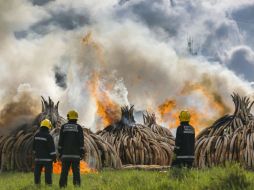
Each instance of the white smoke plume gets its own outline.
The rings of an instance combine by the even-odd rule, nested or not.
[[[77,0],[73,1],[65,0],[12,0],[8,1],[0,0],[0,9],[1,13],[0,22],[0,37],[2,44],[0,50],[0,107],[3,111],[17,96],[18,90],[25,84],[32,99],[38,99],[38,105],[40,96],[51,96],[55,101],[60,100],[60,113],[65,116],[67,110],[73,108],[78,110],[80,117],[80,122],[86,126],[94,129],[103,127],[94,95],[91,91],[91,82],[96,72],[99,76],[98,90],[120,105],[134,104],[137,110],[149,110],[157,112],[159,106],[163,104],[168,100],[174,100],[177,105],[175,109],[195,108],[199,112],[205,112],[213,119],[229,112],[232,108],[231,93],[235,92],[252,97],[254,92],[251,84],[253,77],[249,72],[254,69],[253,42],[252,36],[254,31],[253,26],[248,25],[254,18],[254,1],[222,1],[211,0],[207,1],[193,0],[184,1],[180,0],[115,0],[99,1]],[[213,107],[210,103],[220,104],[222,108]],[[193,41],[188,51],[187,44],[188,40]],[[168,125],[169,120],[161,120],[163,124]],[[28,106],[21,103],[20,106]]]

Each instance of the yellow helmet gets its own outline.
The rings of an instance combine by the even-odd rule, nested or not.
[[[181,111],[179,116],[180,122],[189,122],[190,120],[190,116],[191,118],[189,111],[185,110]]]
[[[67,119],[70,120],[77,120],[78,118],[78,113],[74,110],[70,110],[67,115]]]
[[[45,119],[41,121],[40,126],[43,127],[48,127],[46,128],[50,129],[52,128],[52,124],[50,120],[49,119]]]

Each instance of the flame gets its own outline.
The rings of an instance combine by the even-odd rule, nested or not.
[[[224,115],[225,113],[229,112],[230,109],[223,103],[222,98],[220,95],[215,92],[211,91],[211,88],[205,87],[207,86],[200,84],[202,83],[186,83],[184,87],[181,92],[181,95],[185,95],[193,91],[197,91],[204,95],[207,99],[208,100],[209,108],[207,109],[213,109],[217,111],[220,115]]]
[[[174,100],[166,100],[163,104],[159,105],[158,110],[162,118],[166,117],[168,113],[169,113],[174,109],[176,108],[176,101]]]
[[[193,108],[188,109],[188,110],[190,113],[191,114],[190,123],[194,128],[197,135],[200,132],[201,128],[210,124],[207,119],[207,115],[201,112],[199,112],[195,109]],[[170,127],[175,128],[180,125],[179,115],[181,110],[174,110],[171,117]]]
[[[92,173],[96,173],[98,172],[94,169],[90,168],[86,162],[82,160],[81,162],[80,160],[80,173],[83,174]],[[53,163],[53,173],[55,174],[59,174],[61,173],[62,163],[59,161],[55,162],[57,163]],[[72,174],[72,169],[70,169],[69,173]]]
[[[107,76],[107,72],[104,70],[105,61],[103,49],[101,45],[93,39],[92,32],[88,32],[82,39],[82,43],[86,46],[93,48],[95,50],[96,56],[100,63],[97,69],[94,70],[88,82],[88,89],[92,97],[95,101],[97,108],[97,113],[103,125],[106,126],[117,121],[120,117],[120,106],[111,98],[110,93],[114,85],[108,82],[106,84],[103,76]],[[222,99],[219,95],[212,91],[211,82],[208,78],[204,77],[200,83],[193,83],[187,82],[180,93],[176,96],[187,96],[193,92],[199,92],[207,99],[208,105],[201,111],[194,107],[190,107],[186,108],[191,112],[191,123],[195,128],[197,133],[201,127],[205,127],[210,125],[212,120],[211,116],[207,114],[212,110],[219,115],[225,114],[229,110],[222,101]],[[183,109],[180,105],[175,99],[167,99],[162,104],[158,106],[157,111],[160,117],[160,122],[167,123],[169,127],[177,127],[179,124],[179,118],[178,120],[179,112]]]
[[[228,112],[229,110],[226,105],[222,102],[222,98],[217,94],[213,92],[212,93],[210,89],[205,86],[201,84],[196,83],[190,84],[192,83],[186,83],[180,94],[180,96],[185,96],[195,91],[201,93],[208,101],[208,105],[201,111],[196,108],[192,107],[186,108],[191,113],[191,117],[190,124],[195,128],[196,134],[201,130],[201,128],[209,126],[212,122],[214,118],[212,118],[207,114],[209,110],[213,110],[216,114],[216,116],[222,115]],[[165,101],[165,102],[158,106],[158,112],[160,117],[160,121],[166,123],[168,123],[169,128],[174,128],[180,125],[179,117],[179,114],[182,109],[184,109],[179,106],[180,105],[176,100],[172,99],[169,99]]]
[[[168,123],[168,127],[170,128],[174,128],[178,127],[180,123],[179,118],[180,111],[181,111],[177,105],[175,100],[168,100],[166,101],[158,107],[158,111],[160,115],[160,121],[163,122]],[[190,108],[188,109],[191,114],[190,124],[193,126],[196,132],[196,135],[200,130],[200,126],[206,126],[207,122],[207,121],[202,118],[207,118],[206,114],[197,111],[193,108]]]
[[[100,78],[98,73],[94,72],[88,84],[90,92],[95,100],[97,108],[97,113],[101,118],[104,126],[108,126],[108,125],[117,121],[120,116],[120,107],[117,103],[112,100],[106,90],[102,89],[100,89]]]
[[[102,81],[102,76],[106,74],[107,75],[106,71],[103,70],[103,66],[100,69],[94,70],[88,82],[88,89],[90,92],[92,96],[95,101],[97,108],[97,113],[101,119],[104,126],[108,126],[110,124],[115,122],[120,116],[120,107],[116,102],[111,99],[109,93],[113,86],[111,83],[104,84],[100,81]],[[105,65],[105,60],[102,46],[92,38],[92,32],[88,32],[84,37],[82,41],[85,46],[90,46],[94,49],[96,53],[96,57],[97,57],[99,61],[101,66]]]

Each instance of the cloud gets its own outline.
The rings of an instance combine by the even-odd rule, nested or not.
[[[254,24],[254,3],[250,4],[247,4],[234,9],[233,9],[231,14],[232,18],[237,24],[244,37],[244,43],[249,46],[253,48],[254,48],[254,38],[253,40],[254,27],[253,22]]]
[[[53,0],[31,0],[34,6],[35,5],[42,6],[52,1],[55,1]]]
[[[50,6],[45,8],[45,10],[47,13],[47,17],[42,18],[42,19],[35,23],[25,30],[21,30],[15,31],[15,34],[17,38],[26,38],[30,33],[34,33],[41,36],[45,36],[46,34],[51,33],[57,30],[74,30],[90,23],[90,19],[88,14],[85,8],[79,10],[75,9],[75,11],[72,7],[68,7],[58,8],[54,6]]]
[[[128,1],[122,6],[118,7],[117,13],[117,18],[125,20],[127,18],[140,22],[150,28],[152,30],[159,40],[166,41],[179,53],[186,54],[187,39],[190,37],[194,40],[196,52],[197,51],[204,56],[209,57],[213,57],[219,60],[220,58],[220,54],[226,50],[228,50],[233,46],[239,45],[242,39],[237,24],[228,18],[228,7],[224,9],[224,4],[212,4],[213,1],[205,3],[201,1],[174,1],[172,2],[163,0],[155,1],[148,0],[146,1]]]
[[[229,68],[233,70],[237,75],[241,76],[247,80],[253,82],[254,80],[254,74],[253,76],[254,70],[254,52],[250,47],[246,46],[240,46],[232,49],[228,54],[228,56],[226,62]]]
[[[236,20],[244,11],[246,2],[223,3],[215,1],[170,1],[164,0],[154,1],[150,0],[126,1],[111,0],[105,1],[61,0],[49,1],[45,0],[23,1],[13,0],[11,1],[0,1],[1,8],[0,27],[4,29],[0,31],[0,39],[4,41],[4,45],[0,49],[0,68],[2,72],[0,79],[0,104],[2,108],[17,96],[17,90],[21,84],[28,84],[32,90],[32,97],[41,96],[50,96],[55,100],[61,100],[60,111],[64,116],[69,108],[77,108],[81,117],[80,121],[90,127],[98,126],[98,116],[96,112],[96,103],[89,89],[89,85],[95,72],[100,73],[99,89],[121,105],[133,103],[139,111],[149,108],[155,109],[167,99],[176,99],[179,105],[179,109],[188,106],[194,106],[199,110],[204,110],[208,101],[204,94],[197,92],[192,92],[188,95],[180,95],[187,84],[203,85],[207,91],[222,101],[226,108],[231,106],[230,94],[235,91],[243,95],[252,93],[251,83],[244,79],[252,80],[248,70],[252,66],[253,54],[251,46],[247,44],[249,34],[254,32],[248,28],[248,35],[243,33]],[[187,49],[187,37],[193,37],[195,50],[199,51],[198,57],[189,55]],[[82,39],[91,32],[91,40],[86,44]],[[214,108],[210,108],[211,116],[219,115]],[[237,66],[238,62],[244,63],[244,67]],[[247,14],[246,18],[252,18],[252,14]],[[245,77],[238,77],[239,72]]]
[[[2,43],[2,47],[7,37],[7,39],[12,38],[13,32],[13,31],[18,30],[20,30],[28,28],[31,24],[35,23],[41,19],[41,18],[46,16],[46,13],[42,10],[38,8],[34,7],[29,3],[27,1],[21,0],[14,0],[8,1],[0,0],[0,24],[1,28],[0,35],[0,39]]]

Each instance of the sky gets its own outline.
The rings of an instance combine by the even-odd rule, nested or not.
[[[33,114],[40,111],[40,96],[51,97],[55,101],[60,101],[59,111],[64,117],[69,109],[76,109],[79,113],[81,123],[90,128],[103,128],[103,116],[98,113],[98,104],[102,104],[107,109],[109,99],[117,105],[134,105],[137,111],[148,110],[152,112],[156,112],[162,125],[169,126],[173,115],[161,113],[157,109],[169,101],[175,102],[174,108],[176,112],[182,109],[192,109],[199,113],[206,113],[201,117],[209,117],[206,121],[215,119],[224,114],[232,112],[233,107],[230,95],[234,92],[253,98],[254,64],[254,0],[209,0],[205,1],[197,0],[93,0],[77,0],[73,1],[65,0],[0,0],[0,38],[1,42],[0,51],[0,67],[1,71],[0,80],[0,119],[2,123],[7,113],[18,117]],[[188,41],[192,42],[192,51],[188,50]],[[137,121],[141,120],[137,114]],[[205,126],[206,122],[200,123]]]

